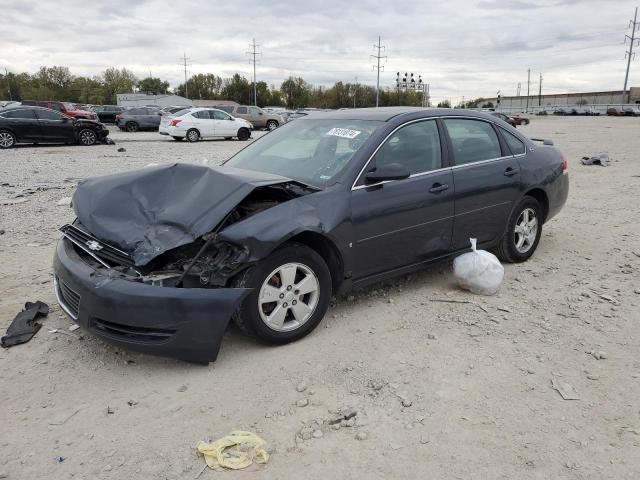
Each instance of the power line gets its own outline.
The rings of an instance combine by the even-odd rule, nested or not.
[[[635,32],[640,28],[640,22],[637,21],[638,7],[635,8],[634,20],[629,22],[629,27],[631,27],[631,36],[625,34],[625,45],[628,38],[630,41],[630,45],[629,50],[624,53],[627,58],[627,64],[624,84],[623,93],[623,102],[624,100],[624,95],[626,92],[631,59],[635,57],[635,53],[633,53],[634,42],[638,42],[638,45],[640,45],[640,39],[635,39]]]
[[[376,94],[376,107],[380,106],[379,105],[379,89],[380,69],[384,70],[384,66],[380,67],[380,60],[384,58],[386,61],[387,56],[380,56],[381,50],[386,50],[386,46],[381,45],[381,39],[379,35],[377,46],[374,43],[373,47],[377,49],[377,55],[369,55],[377,60],[377,66],[374,64],[373,69],[377,70]]]
[[[261,52],[257,52],[257,47],[261,46],[255,43],[255,38],[253,38],[252,43],[248,45],[253,49],[250,51],[245,53],[252,56],[253,68],[253,79],[254,101],[254,105],[257,106],[257,91],[256,68],[256,56],[261,54]]]
[[[187,74],[187,67],[192,65],[187,62],[190,60],[186,55],[186,51],[182,57],[180,65],[184,66],[184,78],[185,94],[185,98],[188,98],[188,93]]]

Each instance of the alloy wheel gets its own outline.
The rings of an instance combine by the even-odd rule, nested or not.
[[[278,126],[279,125],[275,122],[273,121],[269,121],[267,125],[268,130],[273,131],[271,130],[275,130]]]
[[[526,208],[519,215],[514,228],[514,241],[516,250],[520,253],[525,253],[529,251],[535,242],[538,230],[538,219],[535,210],[531,208]]]
[[[93,132],[89,130],[83,130],[80,135],[80,140],[82,144],[86,146],[90,146],[96,143],[96,134]]]
[[[258,310],[262,320],[269,328],[281,332],[293,331],[306,323],[313,314],[320,298],[320,285],[317,277],[313,271],[305,265],[300,263],[287,263],[272,271],[263,283],[258,296]]]
[[[12,134],[8,132],[0,132],[0,147],[3,148],[9,148],[13,146],[15,142],[15,140]]]

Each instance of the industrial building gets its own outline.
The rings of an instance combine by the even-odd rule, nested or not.
[[[172,106],[182,106],[189,107],[193,106],[193,102],[185,97],[169,94],[156,95],[143,93],[126,93],[124,94],[117,94],[117,105],[124,107],[133,107],[150,106],[152,105],[161,107]]]

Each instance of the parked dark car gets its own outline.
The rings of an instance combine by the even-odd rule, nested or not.
[[[429,262],[469,251],[470,237],[477,238],[479,248],[494,249],[504,262],[523,262],[533,254],[540,240],[543,224],[559,212],[568,195],[567,161],[549,140],[536,145],[507,124],[487,114],[465,110],[393,108],[343,110],[316,114],[290,122],[250,144],[220,167],[177,163],[81,181],[72,199],[77,221],[65,226],[54,257],[55,289],[61,308],[84,329],[120,347],[204,363],[214,360],[231,317],[241,329],[271,343],[289,343],[311,332],[325,316],[332,295],[428,266]]]
[[[609,107],[606,112],[607,116],[624,116],[625,114],[623,110],[621,108],[617,107]]]
[[[587,107],[583,109],[584,111],[584,115],[589,116],[599,116],[600,114],[600,112],[599,112],[592,107]]]
[[[125,110],[115,116],[116,124],[123,131],[133,132],[144,129],[150,129],[157,130],[160,124],[162,114],[159,109],[148,107],[136,107]]]
[[[57,111],[45,108],[17,106],[17,107],[0,110],[0,148],[4,149],[13,147],[19,143],[76,143],[87,146],[93,145],[98,142],[104,142],[110,132],[101,123],[90,120],[69,117]]]
[[[489,113],[489,114],[502,120],[515,128],[516,128],[516,121],[512,118],[502,113],[493,111]]]
[[[626,106],[624,107],[623,108],[623,112],[625,116],[640,116],[640,107]]]
[[[577,111],[575,108],[565,107],[560,107],[553,112],[554,115],[567,116],[573,115],[577,115]]]
[[[100,121],[104,123],[116,123],[116,116],[124,111],[124,108],[119,106],[113,105],[102,105],[100,106],[94,106],[93,110],[97,115]]]

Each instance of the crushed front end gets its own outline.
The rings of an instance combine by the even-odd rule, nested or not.
[[[172,285],[179,276],[169,271],[163,277],[159,274],[146,276],[135,272],[131,266],[116,263],[116,255],[125,260],[126,255],[93,238],[85,239],[82,247],[80,237],[90,237],[76,226],[63,226],[64,237],[58,243],[54,260],[54,275],[56,295],[60,305],[73,320],[86,330],[112,344],[126,349],[199,363],[207,363],[216,359],[223,335],[234,312],[249,290],[228,288],[178,288]]]

